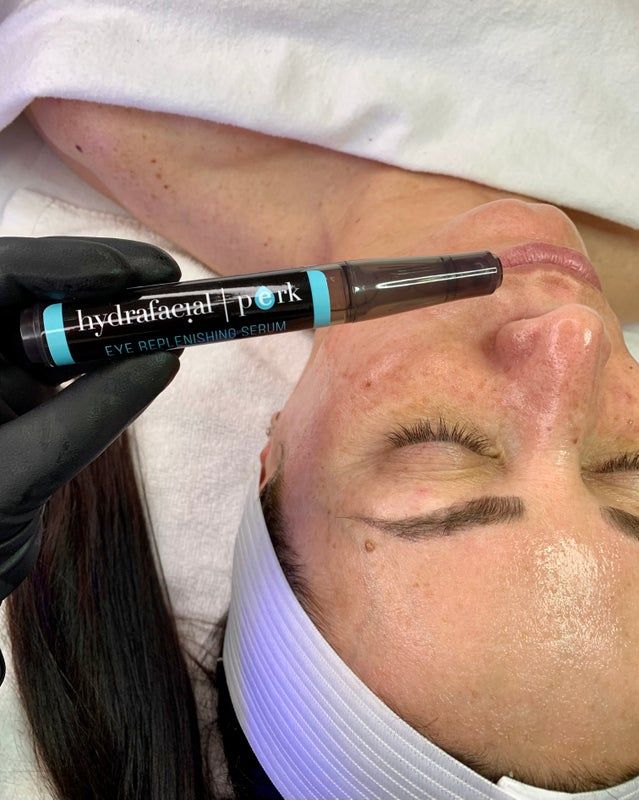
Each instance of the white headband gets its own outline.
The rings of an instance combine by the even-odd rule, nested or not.
[[[488,800],[572,798],[576,800],[639,800],[639,777],[609,789],[575,794],[543,790],[503,776],[496,785],[463,764],[425,738],[383,703],[355,674],[326,641],[301,606],[284,575],[272,545],[259,501],[259,465],[251,481],[234,552],[231,600],[223,650],[225,673],[231,701],[242,729],[266,774],[285,800],[452,800],[456,798]]]

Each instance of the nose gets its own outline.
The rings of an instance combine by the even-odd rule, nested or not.
[[[505,406],[519,415],[519,425],[528,426],[539,445],[555,438],[575,446],[596,421],[602,396],[602,374],[613,348],[602,317],[587,305],[567,304],[539,316],[507,322],[498,332],[494,344],[494,355],[506,379],[503,397]]]

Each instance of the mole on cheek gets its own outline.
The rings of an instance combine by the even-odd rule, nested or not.
[[[365,542],[364,547],[367,552],[371,552],[375,550],[375,545],[372,541],[367,539]]]

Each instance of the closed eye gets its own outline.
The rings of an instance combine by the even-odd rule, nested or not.
[[[386,439],[395,447],[401,447],[425,442],[446,441],[457,443],[480,455],[495,457],[495,449],[489,440],[479,432],[467,430],[463,425],[456,423],[451,428],[441,416],[435,430],[428,419],[421,419],[409,425],[402,425],[397,429],[386,435]]]
[[[591,470],[600,473],[610,473],[624,471],[635,471],[639,470],[639,451],[632,453],[622,453],[610,459],[598,466],[596,470]]]
[[[385,435],[386,440],[395,447],[399,448],[410,445],[427,442],[442,442],[446,441],[456,443],[482,456],[497,457],[496,449],[489,439],[479,431],[472,430],[459,423],[450,426],[443,418],[439,416],[436,428],[432,426],[429,419],[421,418],[417,422],[406,425],[401,425],[396,429]],[[634,452],[623,452],[587,469],[588,473],[606,474],[625,472],[639,471],[639,450]]]

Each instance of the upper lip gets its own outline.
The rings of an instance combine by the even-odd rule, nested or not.
[[[601,283],[593,265],[585,255],[579,251],[569,248],[539,241],[532,241],[514,246],[495,253],[501,262],[504,269],[509,269],[520,266],[532,264],[547,265],[563,271],[571,271],[598,289],[602,289]]]

